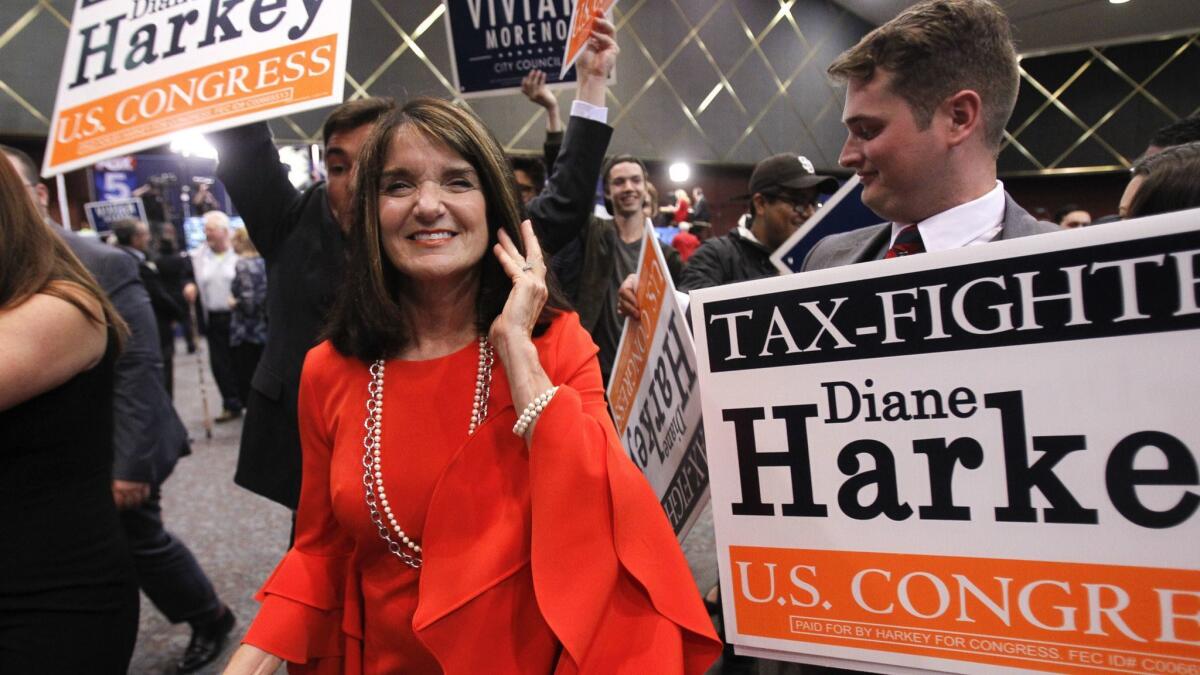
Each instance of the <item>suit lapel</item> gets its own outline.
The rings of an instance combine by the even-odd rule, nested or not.
[[[1058,231],[1058,227],[1052,223],[1038,220],[1014,201],[1011,196],[1005,193],[1006,201],[1005,213],[1001,233],[997,236],[997,240],[1029,236]]]
[[[884,223],[875,227],[873,233],[869,227],[863,233],[867,235],[865,239],[855,242],[856,246],[852,247],[848,253],[854,263],[874,261],[882,259],[886,253],[891,239],[891,223]]]

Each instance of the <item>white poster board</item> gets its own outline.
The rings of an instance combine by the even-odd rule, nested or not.
[[[691,294],[710,469],[715,532],[728,639],[743,653],[886,672],[1200,672],[1200,306],[1200,210],[795,275]]]
[[[161,144],[180,130],[216,130],[342,102],[351,2],[330,0],[217,1],[76,0],[42,173],[56,174]]]
[[[659,499],[679,539],[684,539],[708,500],[708,479],[695,354],[684,314],[679,305],[671,278],[653,228],[647,224],[639,260],[638,304],[640,321],[626,320],[607,390],[617,432],[633,463],[643,472]]]

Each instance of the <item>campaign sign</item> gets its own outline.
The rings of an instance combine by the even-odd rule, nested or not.
[[[229,127],[337,103],[342,101],[346,50],[351,3],[320,0],[284,0],[245,2],[210,0],[77,0],[67,43],[43,173],[56,174],[163,143],[168,137],[184,129],[203,131]]]
[[[1020,671],[1195,673],[1200,665],[1200,209],[1168,215],[695,291],[692,304],[727,639],[745,653],[883,672],[940,671],[981,674]]]
[[[696,360],[685,317],[678,304],[669,272],[652,227],[647,225],[640,256],[638,295],[639,321],[626,320],[607,391],[618,435],[634,463],[644,474],[659,498],[679,540],[686,536],[708,499],[708,477],[703,428],[701,424]]]
[[[828,235],[851,231],[882,222],[881,218],[861,202],[862,186],[858,176],[853,176],[833,195],[772,254],[771,259],[781,273],[786,274],[799,271],[808,253],[819,240]]]
[[[86,203],[84,207],[89,227],[97,232],[111,230],[113,223],[120,220],[131,219],[148,223],[144,204],[142,198],[126,198]]]
[[[521,81],[530,70],[539,69],[546,72],[548,86],[573,82],[576,78],[573,70],[569,73],[563,73],[563,56],[570,34],[575,0],[444,0],[446,8],[446,27],[451,56],[454,87],[464,98],[519,92]]]
[[[589,39],[596,14],[606,14],[616,4],[616,0],[575,0],[575,10],[572,17],[568,40],[565,46],[562,67],[563,75],[574,64]]]

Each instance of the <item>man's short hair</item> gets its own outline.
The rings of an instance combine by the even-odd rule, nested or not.
[[[630,163],[638,165],[642,170],[643,176],[648,179],[649,173],[645,164],[642,160],[632,155],[626,154],[621,154],[610,158],[604,166],[602,174],[602,182],[605,188],[607,188],[611,171],[616,165],[624,163]]]
[[[369,97],[344,103],[335,108],[325,120],[322,127],[322,135],[323,145],[327,146],[332,135],[337,133],[355,129],[367,124],[372,124],[396,107],[395,101],[389,97]]]
[[[125,246],[132,246],[132,242],[137,233],[138,227],[142,224],[138,220],[130,218],[116,220],[111,226],[113,234],[120,245]]]
[[[1131,202],[1127,217],[1132,218],[1200,207],[1200,142],[1193,142],[1169,147],[1154,155],[1140,159],[1133,165],[1132,172],[1134,176],[1144,176],[1145,180],[1138,189]]]
[[[210,210],[203,215],[202,219],[204,226],[212,225],[225,228],[230,230],[230,219],[228,215],[221,211],[217,210]]]
[[[530,179],[536,190],[540,192],[544,188],[545,182],[545,167],[540,159],[533,157],[512,156],[509,162],[511,168],[514,172],[518,170],[523,171]]]
[[[1161,149],[1169,147],[1200,141],[1200,116],[1180,120],[1157,130],[1148,145]]]
[[[829,75],[838,80],[870,81],[878,67],[894,74],[891,89],[908,103],[920,128],[928,128],[937,107],[955,92],[969,89],[978,93],[982,101],[985,141],[998,150],[1017,98],[1019,79],[1016,54],[1007,17],[992,0],[923,0],[868,34],[857,44],[840,55],[828,68]]]
[[[38,170],[36,164],[28,154],[17,148],[2,144],[0,144],[0,151],[14,160],[19,170],[22,180],[27,184],[33,186],[41,182]]]
[[[1086,210],[1077,204],[1073,203],[1069,203],[1059,207],[1053,215],[1053,222],[1056,224],[1061,225],[1066,216],[1076,211]]]

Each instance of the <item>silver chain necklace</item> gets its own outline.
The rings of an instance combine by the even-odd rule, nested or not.
[[[371,520],[377,528],[379,535],[386,543],[389,551],[409,567],[419,569],[423,563],[421,546],[402,529],[393,513],[384,485],[381,455],[382,420],[385,362],[381,359],[373,362],[369,369],[372,379],[368,385],[367,414],[364,423],[366,434],[363,441],[364,451],[362,462],[364,468],[363,481],[366,502]],[[472,436],[486,417],[494,358],[494,349],[485,336],[480,336],[478,366],[471,417],[467,433]]]

